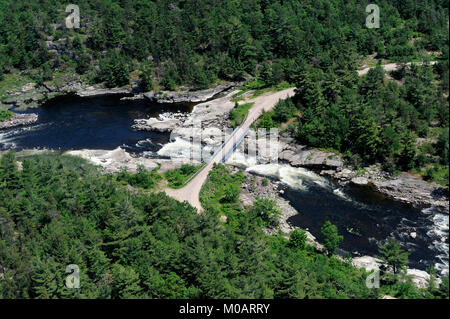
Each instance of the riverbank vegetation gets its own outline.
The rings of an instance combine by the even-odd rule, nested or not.
[[[304,236],[300,233],[287,240],[281,235],[267,236],[261,228],[266,225],[262,211],[274,209],[264,201],[247,209],[239,203],[240,185],[243,181],[241,172],[233,175],[224,165],[216,165],[202,193],[202,203],[206,209],[204,214],[199,214],[189,205],[170,198],[163,193],[131,192],[125,188],[111,175],[102,175],[97,168],[80,158],[56,155],[42,155],[23,158],[20,171],[13,153],[6,153],[0,160],[0,298],[377,298],[382,291],[368,289],[365,284],[366,273],[341,260],[318,253],[310,246],[304,243]],[[76,263],[80,272],[80,289],[69,289],[65,287],[66,266]],[[397,297],[434,297],[413,287],[406,291],[399,289],[392,292]],[[219,221],[219,215],[228,216],[228,222]]]
[[[183,164],[180,168],[176,169],[172,169],[167,171],[163,174],[165,178],[168,182],[168,186],[175,189],[183,187],[189,178],[190,178],[199,170],[204,166],[204,164],[196,165]]]
[[[136,173],[129,172],[126,168],[122,168],[118,173],[114,174],[115,180],[124,185],[128,185],[148,190],[154,190],[162,180],[166,180],[168,184],[168,187],[176,189],[183,187],[186,181],[195,174],[198,170],[202,168],[204,164],[197,165],[183,164],[180,168],[170,169],[163,173],[158,173],[160,166],[157,167],[151,170],[147,170],[143,165],[138,165]]]
[[[246,103],[240,104],[237,102],[235,102],[235,106],[229,113],[230,127],[235,128],[242,124],[245,120],[251,107],[255,104],[253,103]]]
[[[256,126],[268,128],[280,126],[281,123],[289,123],[288,130],[298,143],[321,148],[330,149],[344,154],[348,164],[356,168],[375,163],[381,163],[384,170],[393,173],[400,171],[418,172],[426,178],[448,187],[449,139],[449,124],[448,78],[437,65],[424,64],[424,65],[401,66],[395,76],[397,80],[392,80],[379,64],[360,79],[356,74],[348,73],[344,76],[339,76],[335,73],[325,73],[317,69],[311,69],[300,76],[296,82],[296,94],[294,98],[279,102],[273,110],[262,115]],[[441,62],[448,66],[448,60]]]
[[[14,115],[11,111],[7,110],[0,110],[0,122],[5,121],[11,119]]]
[[[124,184],[128,184],[134,187],[138,187],[146,189],[151,189],[155,187],[158,182],[162,180],[162,176],[157,173],[159,167],[156,168],[150,171],[146,170],[144,166],[140,165],[137,168],[137,172],[133,174],[133,173],[128,172],[126,168],[123,168],[116,176],[116,180]]]
[[[381,0],[377,2],[383,17],[380,28],[369,29],[365,26],[367,1],[313,0],[304,1],[288,0],[267,1],[263,0],[222,0],[219,6],[216,2],[194,0],[128,1],[80,0],[76,3],[80,9],[80,29],[65,28],[66,5],[56,0],[41,3],[22,0],[0,0],[0,75],[25,73],[40,83],[54,80],[59,74],[76,73],[87,83],[104,83],[108,86],[121,86],[140,78],[131,75],[143,71],[149,72],[157,87],[172,90],[182,85],[203,89],[220,80],[240,80],[256,77],[266,86],[273,86],[283,81],[294,83],[295,78],[309,66],[327,72],[334,70],[355,70],[360,60],[371,54],[380,60],[403,61],[423,60],[423,56],[440,57],[448,55],[448,6],[440,0],[422,1],[391,1]],[[148,77],[143,76],[144,88],[152,88]],[[151,61],[152,68],[145,67]]]

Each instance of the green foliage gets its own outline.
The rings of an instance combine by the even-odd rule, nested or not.
[[[140,88],[145,92],[152,91],[154,87],[153,81],[152,79],[153,65],[150,63],[148,63],[143,66],[139,76],[140,81],[139,84]]]
[[[337,227],[334,225],[329,221],[328,221],[326,222],[325,222],[321,229],[321,233],[323,238],[323,244],[327,250],[328,254],[330,255],[334,254],[334,253],[338,247],[340,242],[343,240],[343,236],[339,235]]]
[[[277,125],[273,119],[273,116],[274,112],[272,111],[267,112],[263,110],[262,114],[261,115],[258,120],[257,125],[258,128],[262,128],[269,129],[276,127]]]
[[[15,114],[8,110],[0,110],[0,122],[5,121],[13,117],[14,115]]]
[[[423,178],[428,181],[432,181],[448,187],[449,183],[449,168],[450,167],[437,164],[432,165],[432,166],[427,168],[424,174]]]
[[[305,235],[296,230],[288,241],[283,234],[266,235],[262,228],[261,217],[256,214],[262,210],[243,207],[235,196],[235,202],[221,202],[228,184],[240,186],[243,181],[242,173],[232,174],[224,165],[216,165],[202,191],[202,202],[205,212],[199,215],[189,204],[178,202],[161,193],[130,191],[120,185],[113,175],[102,175],[97,168],[80,158],[56,155],[36,156],[21,159],[23,169],[19,171],[14,153],[7,153],[0,158],[0,262],[2,273],[0,280],[0,298],[8,299],[27,298],[185,298],[374,298],[378,296],[365,286],[366,273],[334,257],[328,257],[317,253],[306,244],[302,250]],[[392,295],[402,298],[424,298],[408,281],[387,287]],[[68,264],[77,264],[80,270],[80,289],[65,288],[66,268]],[[444,285],[432,293],[435,298],[448,295],[448,279],[444,279]],[[225,214],[229,217],[226,223],[219,222],[218,216]],[[270,202],[260,201],[264,211]]]
[[[242,80],[251,75],[261,83],[260,88],[276,85],[283,81],[292,82],[298,71],[309,65],[327,72],[331,69],[354,63],[350,57],[377,54],[377,58],[403,61],[420,58],[424,51],[442,52],[443,57],[448,56],[448,8],[442,1],[432,0],[425,3],[415,0],[411,1],[412,13],[406,15],[402,13],[404,5],[401,1],[381,1],[377,3],[387,17],[379,29],[367,29],[364,24],[366,13],[359,2],[355,0],[344,3],[336,0],[326,1],[307,0],[300,3],[296,1],[223,0],[219,7],[215,2],[194,0],[167,0],[146,2],[138,0],[116,1],[100,0],[96,1],[82,0],[78,1],[82,15],[81,30],[73,30],[62,28],[55,30],[50,25],[65,18],[64,5],[56,1],[48,1],[44,3],[20,0],[2,2],[0,21],[0,69],[7,71],[41,69],[44,63],[49,62],[60,71],[74,68],[81,74],[89,73],[89,60],[96,66],[101,59],[104,51],[120,50],[128,65],[132,60],[140,65],[152,58],[158,71],[157,79],[162,81],[165,88],[172,89],[183,84],[205,89],[219,78],[225,80]],[[53,42],[61,40],[65,49],[57,52],[47,50],[47,36],[54,36]],[[109,85],[116,83],[124,84],[126,77],[124,73],[115,80],[113,75],[108,81]],[[448,78],[448,72],[441,70],[441,75]],[[106,81],[100,76],[96,81]]]
[[[162,84],[165,88],[166,89],[172,91],[176,90],[177,86],[177,85],[175,81],[172,76],[168,73],[166,73],[163,79]]]
[[[436,152],[440,159],[441,163],[441,164],[446,165],[448,166],[449,162],[449,131],[448,126],[447,128],[443,128],[439,134],[437,143],[436,144]]]
[[[449,299],[449,277],[448,275],[442,278],[442,282],[439,288],[438,292],[440,297],[443,298]]]
[[[426,64],[422,66],[403,66],[404,71],[401,76],[404,82],[402,86],[394,82],[386,80],[384,72],[379,64],[360,80],[351,71],[339,70],[325,74],[314,69],[301,72],[296,80],[297,88],[295,100],[301,113],[296,129],[295,136],[298,142],[316,147],[333,149],[346,154],[350,164],[356,166],[380,162],[388,172],[418,170],[434,163],[435,160],[424,151],[416,146],[418,137],[433,137],[436,123],[440,123],[438,143],[432,154],[440,157],[439,162],[448,167],[448,127],[445,120],[441,120],[443,116],[442,109],[448,109],[448,100],[443,99],[436,80],[437,74],[433,74],[433,68]],[[337,72],[343,75],[338,77]]]
[[[298,113],[298,110],[290,97],[289,99],[281,100],[281,98],[275,106],[274,109],[268,112],[264,112],[259,119],[257,125],[258,128],[264,128],[269,129],[275,127],[280,126],[280,124],[285,122],[289,120]]]
[[[307,246],[306,245],[307,236],[305,231],[301,229],[296,229],[290,233],[289,240],[289,246],[294,247],[301,249],[303,249]]]
[[[408,257],[409,253],[402,250],[402,249],[399,243],[393,239],[389,239],[387,243],[379,246],[380,259],[384,261],[387,265],[387,266],[391,268],[395,276],[400,270],[401,271],[405,269],[409,262]]]
[[[272,117],[276,122],[281,123],[285,122],[292,118],[298,111],[295,106],[291,99],[287,99],[283,100],[279,100],[277,104],[275,106],[273,110],[274,112]]]
[[[204,166],[202,165],[195,165],[183,164],[180,168],[176,169],[169,170],[164,173],[164,177],[166,178],[169,183],[168,186],[172,188],[178,188],[183,187],[186,181],[194,174],[200,169]]]
[[[255,215],[260,217],[263,221],[265,225],[270,226],[274,226],[278,225],[278,219],[282,212],[277,208],[275,201],[268,198],[263,198],[257,197],[253,204],[252,210],[254,211]]]
[[[116,51],[112,51],[106,55],[107,56],[100,61],[100,68],[98,76],[99,81],[104,82],[107,87],[118,87],[126,85],[129,83],[129,71],[127,67],[123,57],[118,53]]]
[[[255,103],[251,103],[239,104],[236,101],[235,105],[234,109],[233,109],[229,112],[230,126],[233,128],[235,128],[243,123],[246,118],[247,115],[249,110],[253,105]]]
[[[125,183],[135,187],[140,187],[146,189],[150,189],[155,187],[160,180],[162,180],[162,176],[157,173],[159,167],[156,168],[150,171],[146,170],[143,165],[138,165],[137,170],[135,174],[128,173],[126,168],[122,168],[122,169],[117,175],[117,181]]]
[[[91,59],[90,55],[86,53],[82,53],[77,59],[76,61],[76,65],[75,69],[78,74],[84,74],[90,70],[91,64]]]
[[[230,174],[229,170],[226,166],[219,164],[214,164],[212,171],[209,173],[209,177],[202,189],[200,196],[200,201],[203,208],[216,212],[216,213],[223,212],[229,217],[238,212],[240,187],[244,180],[242,173]]]

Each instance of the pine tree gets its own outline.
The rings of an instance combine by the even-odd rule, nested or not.
[[[338,247],[340,242],[343,240],[343,236],[339,235],[337,227],[334,225],[329,221],[328,221],[326,222],[325,222],[321,229],[321,233],[323,237],[323,243],[327,251],[330,256],[335,252]]]
[[[391,237],[385,245],[380,245],[378,249],[380,254],[380,259],[384,261],[387,266],[392,268],[394,274],[396,274],[407,266],[409,262],[408,257],[410,253],[403,251],[399,243]]]

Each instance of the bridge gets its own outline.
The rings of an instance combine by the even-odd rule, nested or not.
[[[203,211],[199,198],[200,192],[204,183],[207,179],[209,173],[215,163],[225,162],[233,153],[248,133],[253,122],[259,118],[263,111],[270,111],[277,103],[281,99],[285,99],[294,95],[294,88],[284,90],[260,96],[253,99],[246,100],[245,103],[253,102],[254,104],[250,110],[244,122],[237,128],[233,132],[215,152],[206,165],[187,181],[184,187],[179,189],[173,189],[169,188],[165,189],[166,194],[182,202],[185,201],[189,202],[192,206],[197,208],[199,212]]]

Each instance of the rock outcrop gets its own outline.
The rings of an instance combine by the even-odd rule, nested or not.
[[[162,104],[183,103],[193,103],[204,102],[212,98],[218,94],[231,88],[237,85],[236,83],[220,84],[217,87],[205,90],[194,91],[176,92],[165,91],[157,92],[148,92],[143,94],[145,98],[149,99],[150,101]]]
[[[19,126],[28,125],[35,123],[38,119],[38,115],[33,113],[29,114],[15,114],[11,119],[4,121],[0,122],[0,129],[5,129]]]
[[[170,132],[176,128],[180,124],[184,122],[189,115],[182,113],[162,113],[157,118],[141,119],[136,119],[131,127],[136,130],[149,131],[166,132]]]
[[[76,91],[76,95],[77,95],[81,97],[89,97],[105,95],[120,94],[130,94],[131,90],[127,88],[109,88],[111,89],[94,87],[91,86],[84,89],[81,88]]]
[[[337,154],[330,152],[320,150],[300,145],[288,145],[279,155],[279,160],[287,162],[294,167],[301,167],[315,169],[337,169],[343,167],[343,162],[341,156]]]
[[[321,175],[332,177],[342,185],[351,184],[370,187],[374,190],[396,200],[418,207],[433,206],[447,214],[449,213],[449,198],[448,191],[438,184],[433,182],[428,182],[415,175],[408,173],[402,173],[397,176],[393,176],[383,171],[377,165],[373,165],[361,170],[356,171],[348,168],[344,168],[335,170],[322,170]]]
[[[437,207],[448,214],[449,212],[449,202],[448,191],[441,187],[439,184],[425,181],[411,174],[403,173],[393,179],[373,181],[372,185],[376,190],[397,200],[419,206],[428,205]]]
[[[374,257],[366,256],[358,257],[352,259],[352,265],[358,268],[362,268],[370,272],[379,270],[383,263],[380,259]],[[414,285],[419,288],[427,288],[429,284],[430,276],[427,272],[421,270],[415,269],[407,269],[406,273],[411,279]],[[438,284],[441,282],[439,278],[436,280]]]
[[[123,168],[125,168],[130,172],[135,173],[140,164],[148,170],[151,170],[160,166],[159,172],[163,172],[169,169],[179,168],[183,164],[188,162],[186,161],[174,161],[162,159],[158,159],[138,157],[133,157],[120,147],[119,147],[113,150],[96,150],[88,149],[68,151],[64,153],[66,155],[79,156],[102,168],[102,172],[108,174],[118,172]]]

